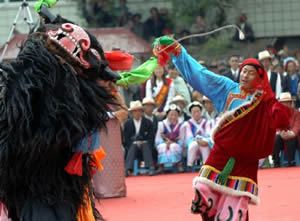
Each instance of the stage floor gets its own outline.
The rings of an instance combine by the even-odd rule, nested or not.
[[[192,214],[189,212],[191,200],[193,196],[192,180],[198,173],[185,173],[183,174],[167,174],[150,177],[144,176],[130,177],[126,178],[127,192],[127,197],[123,198],[105,199],[96,203],[98,209],[107,221],[186,221],[199,221],[202,219],[197,215]],[[300,167],[294,167],[292,168],[264,169],[259,170],[259,194],[261,201],[260,205],[256,206],[250,206],[250,221],[300,221],[300,194]]]

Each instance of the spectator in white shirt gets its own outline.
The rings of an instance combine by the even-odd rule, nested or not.
[[[174,85],[171,78],[167,78],[166,76],[167,74],[164,67],[160,66],[158,66],[155,70],[153,76],[152,74],[152,78],[147,81],[146,86],[146,97],[149,97],[154,99],[157,105],[157,109],[155,111],[155,115],[157,115],[159,119],[163,119],[166,115],[166,110],[168,110],[168,107],[170,102],[175,95],[175,92]]]

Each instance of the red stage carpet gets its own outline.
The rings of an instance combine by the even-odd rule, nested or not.
[[[192,180],[196,175],[196,173],[186,173],[184,174],[174,174],[162,175],[150,177],[146,176],[130,177],[126,179],[128,193],[126,198],[105,199],[96,205],[107,221],[186,221],[201,221],[200,216],[191,214],[189,211],[190,203],[193,196]],[[260,206],[250,206],[250,221],[300,221],[300,212],[300,166],[295,168],[263,169],[259,171],[259,194],[261,201]]]

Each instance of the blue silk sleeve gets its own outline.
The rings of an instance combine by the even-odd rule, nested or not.
[[[218,75],[210,71],[205,67],[200,64],[192,57],[188,54],[186,50],[182,46],[182,53],[177,57],[173,55],[172,59],[174,64],[179,72],[192,87],[196,90],[210,99],[213,103],[216,109],[219,113],[223,111],[225,107],[227,96],[228,98],[229,91],[233,88],[237,87],[237,83],[226,77]]]

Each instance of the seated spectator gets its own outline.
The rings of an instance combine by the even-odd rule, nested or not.
[[[195,19],[195,23],[193,23],[190,29],[190,33],[193,34],[197,34],[204,33],[206,30],[206,24],[204,18],[202,16],[198,15]],[[192,43],[201,43],[206,39],[202,37],[199,37],[197,38],[190,39],[192,40]]]
[[[145,167],[149,168],[149,175],[155,175],[155,170],[152,155],[151,147],[153,140],[153,131],[152,122],[144,117],[143,116],[143,107],[140,101],[130,101],[130,107],[129,111],[131,112],[132,118],[129,118],[125,123],[123,131],[123,145],[127,152],[125,162],[125,168],[126,176],[128,176],[130,171],[132,171],[135,159],[139,158],[140,160],[143,159],[145,163]]]
[[[232,40],[248,42],[253,42],[255,41],[254,32],[251,25],[247,22],[247,18],[245,14],[240,14],[239,19],[239,21],[237,25],[243,32],[245,35],[245,39],[240,39],[239,36],[239,32],[237,29],[235,34]]]
[[[157,134],[156,132],[155,142],[158,153],[158,162],[159,166],[158,173],[162,173],[165,164],[170,165],[177,166],[179,172],[183,172],[183,169],[181,161],[182,157],[182,147],[183,143],[181,139],[182,135],[181,129],[182,123],[178,123],[178,117],[180,112],[180,108],[173,104],[168,107],[167,113],[167,119],[163,120],[164,121],[159,122],[158,127]]]
[[[142,18],[141,14],[137,13],[135,14],[134,14],[132,18],[133,24],[131,30],[134,33],[138,36],[141,37],[145,37],[143,36],[144,34],[144,26],[142,22],[141,23],[141,18]]]
[[[205,96],[203,96],[202,101],[204,106],[204,110],[202,111],[202,115],[207,121],[206,125],[207,124],[206,128],[208,136],[209,135],[211,135],[211,133],[215,126],[217,121],[218,114],[211,100]]]
[[[151,13],[151,17],[147,19],[145,23],[144,24],[144,35],[146,39],[151,41],[152,42],[157,37],[159,37],[163,35],[163,30],[164,30],[166,25],[164,20],[160,17],[158,10],[156,7],[152,7],[150,11]]]
[[[188,103],[184,98],[184,97],[180,95],[176,95],[172,100],[169,105],[174,104],[179,107],[181,111],[180,112],[178,118],[179,123],[182,123],[190,119],[190,115],[189,117],[188,115],[185,111],[185,109],[188,104]]]
[[[276,136],[273,156],[274,166],[275,167],[280,167],[280,152],[284,150],[286,147],[287,158],[288,162],[288,166],[295,166],[295,154],[296,150],[299,146],[298,139],[300,138],[299,134],[300,118],[300,112],[294,108],[293,107],[293,100],[291,95],[289,92],[285,92],[280,94],[280,98],[279,101],[283,104],[289,107],[291,111],[291,116],[289,130],[287,131],[278,131]]]
[[[207,137],[206,126],[206,120],[200,116],[203,108],[200,102],[196,101],[195,101],[190,104],[188,109],[192,116],[192,118],[185,123],[186,127],[185,132],[186,144],[188,153],[187,156],[188,156],[187,161],[188,171],[191,171],[191,167],[193,166],[195,160],[197,160],[201,155],[202,157],[203,164],[206,160],[210,152],[210,149]]]
[[[151,147],[153,159],[155,161],[157,161],[157,158],[158,154],[156,149],[154,146],[154,141],[155,135],[157,131],[158,126],[158,122],[159,120],[157,116],[153,114],[154,110],[156,107],[157,106],[153,98],[145,97],[142,102],[144,113],[144,117],[152,122],[153,134],[154,134],[153,139],[152,145]]]
[[[282,61],[285,59],[289,57],[289,49],[287,45],[283,45],[282,49],[278,51],[277,55],[279,56]]]
[[[219,75],[224,75],[224,72],[225,74],[228,70],[227,62],[224,60],[219,60],[218,65],[218,69],[217,73],[219,73]]]
[[[274,66],[273,67],[273,72],[276,72],[280,74],[282,80],[284,72],[284,68],[282,63],[280,63]]]
[[[187,102],[190,103],[191,101],[191,93],[186,82],[185,81],[180,75],[178,71],[174,65],[173,64],[169,66],[168,70],[169,75],[167,76],[171,78],[174,85],[175,94],[177,95],[178,94],[182,95]]]
[[[134,25],[133,19],[134,18],[130,17],[126,24],[122,27],[126,29],[127,29],[131,31],[132,31],[132,29]]]
[[[204,106],[204,110],[202,112],[202,116],[206,119],[208,120],[215,119],[217,118],[218,114],[212,102],[208,97],[204,96],[203,95],[202,100]]]
[[[130,16],[131,15],[127,6],[127,0],[120,0],[119,3],[119,7],[115,8],[116,22],[116,26],[120,26],[120,27],[124,26],[128,23]]]
[[[277,57],[275,57],[271,59],[271,69],[274,73],[275,72],[274,69],[275,66],[279,64],[281,64],[280,59]]]
[[[115,24],[115,19],[112,6],[108,0],[104,0],[100,2],[99,1],[95,1],[94,6],[94,14],[96,21],[98,27],[113,27]]]
[[[155,109],[157,105],[154,100],[153,98],[145,97],[142,102],[144,113],[144,117],[151,121],[153,124],[153,130],[154,134],[156,134],[158,122],[159,120],[156,115],[153,114]]]
[[[149,97],[154,99],[157,105],[157,109],[155,110],[155,114],[161,121],[166,115],[166,111],[168,108],[169,104],[175,95],[175,91],[174,86],[172,79],[166,77],[166,72],[165,68],[161,66],[157,66],[151,78],[146,83],[146,97]]]
[[[271,45],[268,45],[266,48],[267,51],[269,52],[270,56],[271,59],[275,58],[277,54],[277,50]]]
[[[282,85],[282,91],[285,92],[290,92],[293,97],[296,97],[297,95],[298,89],[298,85],[300,82],[300,75],[297,71],[297,66],[296,59],[292,57],[287,57],[289,58],[284,59],[284,68],[286,72],[284,74]],[[300,107],[300,100],[296,100],[295,106],[298,108]]]
[[[175,33],[173,32],[174,30],[174,21],[173,17],[169,16],[168,9],[169,8],[160,8],[159,10],[159,14],[161,18],[165,21],[165,27],[163,31],[163,35],[169,35]]]
[[[191,34],[196,34],[205,32],[206,28],[206,25],[203,17],[199,15],[197,17],[196,15],[195,23],[193,23],[190,29]]]
[[[210,64],[209,64],[207,69],[211,71],[212,72],[217,73],[215,74],[219,74],[218,69],[218,60],[214,59],[213,59]]]
[[[177,38],[182,38],[190,35],[191,34],[189,30],[185,28],[183,28],[183,30],[182,28],[178,34]],[[183,40],[180,42],[180,43],[185,46],[190,44],[191,40],[191,38],[187,38]]]

